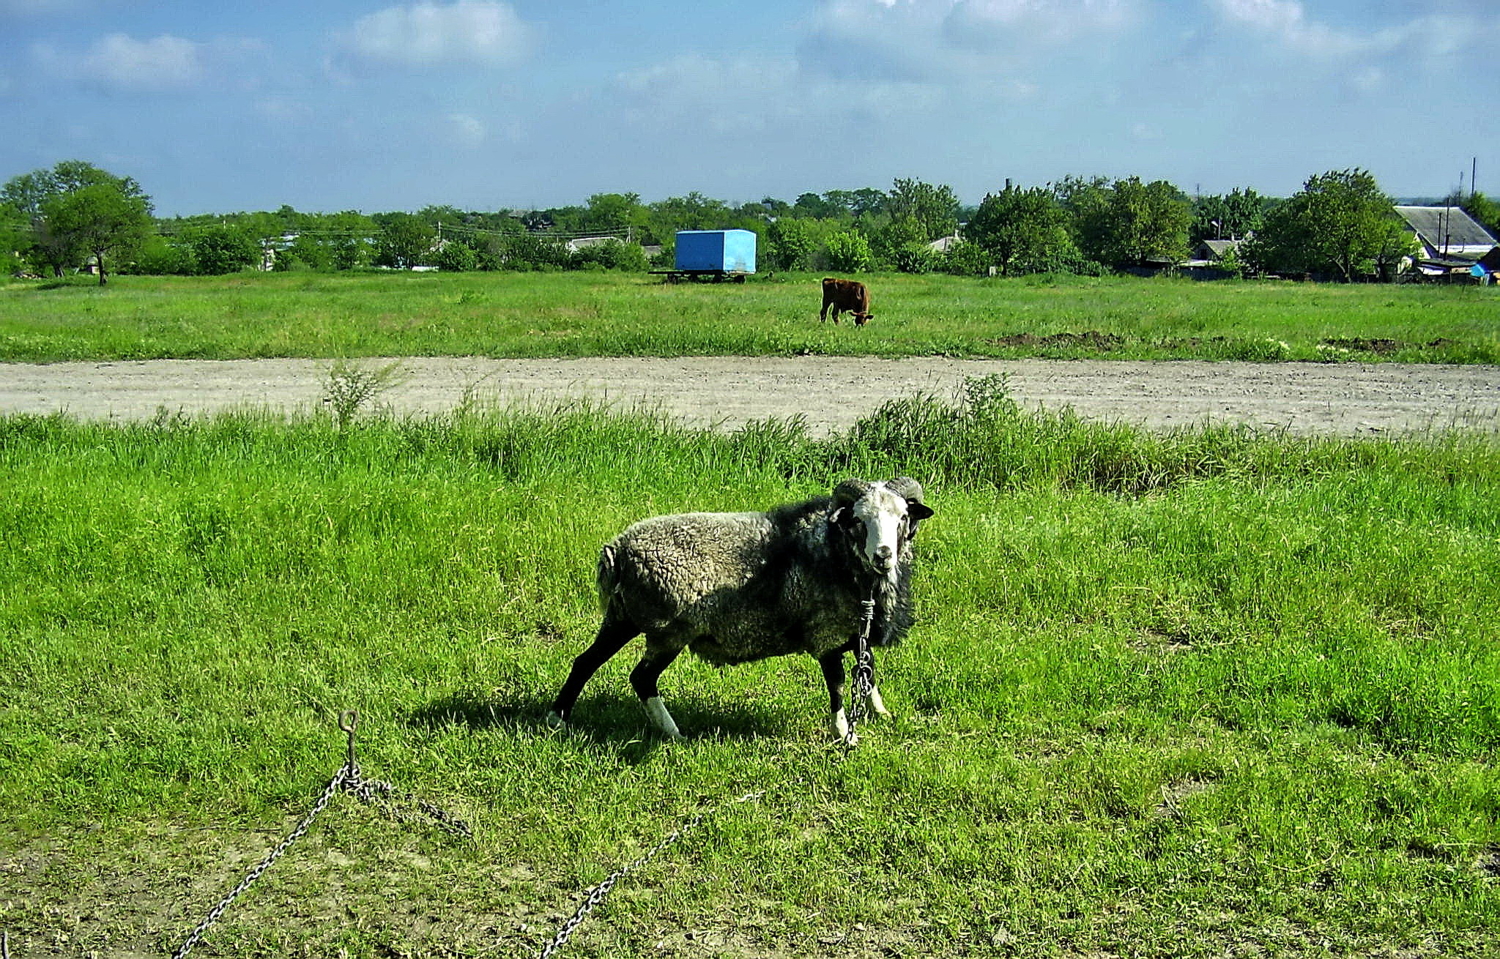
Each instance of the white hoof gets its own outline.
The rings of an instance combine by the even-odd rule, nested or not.
[[[869,706],[873,714],[880,717],[888,717],[891,715],[889,711],[886,707],[880,694],[878,688],[872,687],[868,701]]]
[[[565,719],[555,711],[549,711],[545,719],[546,725],[554,729],[559,729],[565,726]]]
[[[858,735],[850,728],[845,711],[841,709],[832,715],[830,723],[830,730],[835,740],[846,746],[853,746],[858,743]]]
[[[646,699],[645,706],[648,716],[661,733],[674,740],[681,740],[685,738],[678,728],[660,696]]]

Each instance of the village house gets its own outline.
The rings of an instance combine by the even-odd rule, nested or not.
[[[1425,275],[1467,274],[1475,263],[1495,249],[1499,241],[1459,206],[1397,206],[1393,209],[1420,246],[1412,268]]]

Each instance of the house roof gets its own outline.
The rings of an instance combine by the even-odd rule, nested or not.
[[[1228,250],[1236,250],[1244,241],[1237,239],[1232,239],[1228,240],[1204,240],[1201,245],[1209,250],[1214,257],[1222,257]]]
[[[1459,207],[1433,206],[1395,206],[1396,212],[1405,222],[1427,245],[1435,250],[1475,247],[1489,248],[1496,245],[1497,239]]]

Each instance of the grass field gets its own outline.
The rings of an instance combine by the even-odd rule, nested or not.
[[[21,416],[0,420],[0,684],[0,923],[16,956],[157,954],[174,949],[205,911],[293,826],[344,759],[337,711],[359,708],[364,775],[390,780],[472,821],[474,843],[384,820],[347,797],[334,800],[305,840],[223,917],[193,954],[267,956],[529,955],[542,946],[585,889],[707,807],[706,822],[616,889],[564,955],[1171,957],[1500,955],[1500,655],[1500,449],[1492,438],[1452,434],[1388,441],[1306,440],[1221,429],[1159,435],[1018,411],[993,381],[978,381],[958,406],[917,398],[893,403],[846,434],[817,441],[774,421],[726,435],[692,432],[624,410],[484,411],[413,420],[162,419],[130,427]],[[907,644],[882,656],[882,690],[896,717],[869,728],[849,755],[825,743],[821,681],[813,662],[785,659],[720,671],[683,659],[663,680],[686,743],[657,740],[628,689],[629,654],[600,671],[564,732],[538,721],[595,622],[591,569],[598,546],[630,521],[656,512],[760,507],[825,491],[838,477],[918,476],[938,513],[920,539],[919,622]],[[785,296],[792,288],[656,290],[605,277],[610,296]],[[1383,291],[1440,309],[1464,300],[1448,291]],[[344,281],[296,277],[244,293]],[[71,288],[12,296],[86,302]],[[414,340],[371,350],[411,353]]]
[[[1482,288],[1235,282],[1200,283],[1169,279],[1049,277],[1003,280],[893,275],[869,277],[876,317],[866,328],[818,323],[819,277],[783,274],[742,284],[664,284],[654,277],[612,273],[526,274],[359,273],[342,275],[259,274],[198,278],[115,277],[103,290],[86,282],[13,282],[0,288],[0,362],[100,359],[475,355],[530,357],[618,355],[912,355],[1309,360],[1346,359],[1457,363],[1500,363],[1500,293]]]

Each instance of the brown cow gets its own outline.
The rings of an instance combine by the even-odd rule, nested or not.
[[[871,319],[869,292],[864,284],[856,281],[827,278],[822,279],[823,300],[820,321],[826,321],[829,307],[833,307],[833,323],[838,324],[840,312],[847,311],[852,313],[856,325],[863,326]]]

